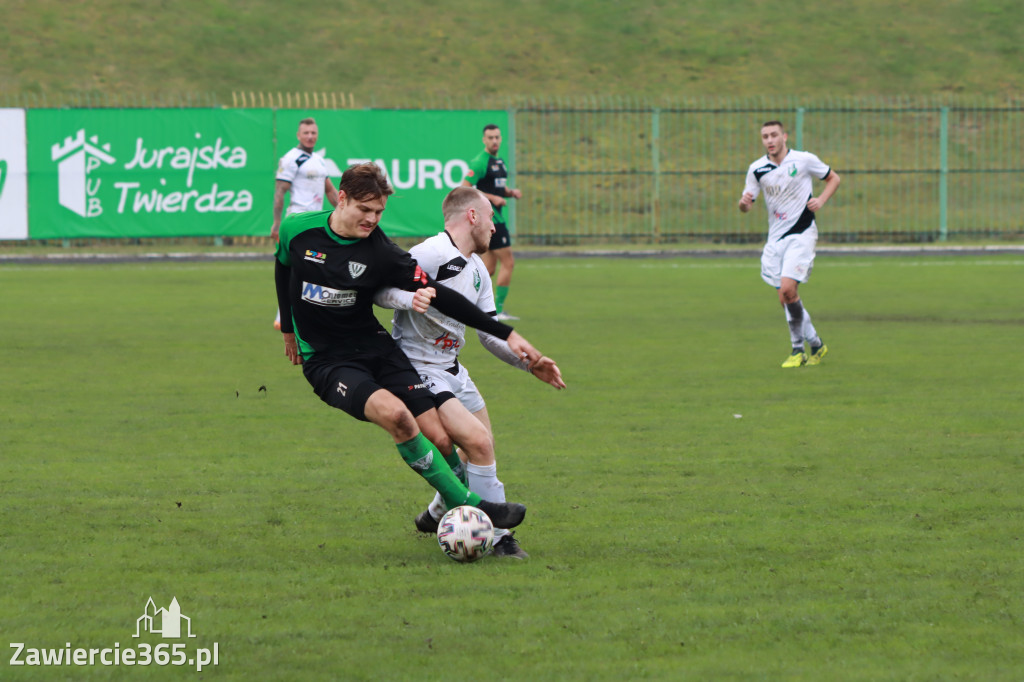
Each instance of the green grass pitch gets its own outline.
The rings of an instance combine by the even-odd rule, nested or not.
[[[570,388],[560,393],[492,358],[471,341],[464,360],[490,404],[508,498],[530,506],[518,536],[531,559],[456,565],[411,524],[431,492],[401,461],[385,432],[324,407],[284,356],[273,316],[272,265],[268,262],[0,266],[2,354],[0,429],[0,639],[34,648],[139,647],[134,629],[149,596],[161,607],[176,596],[196,635],[187,647],[219,647],[219,663],[198,674],[175,666],[13,666],[0,660],[0,679],[431,680],[1019,680],[1024,678],[1024,501],[1024,308],[1024,260],[1015,256],[820,257],[802,296],[831,352],[821,366],[782,371],[789,335],[774,292],[760,281],[757,259],[521,259],[507,307],[523,317],[517,328],[560,365]]]

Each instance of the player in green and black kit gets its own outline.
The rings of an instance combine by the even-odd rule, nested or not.
[[[510,188],[507,184],[508,172],[504,161],[497,156],[502,140],[500,128],[492,123],[483,128],[483,140],[485,149],[470,162],[470,169],[462,184],[475,187],[486,195],[494,208],[494,222],[495,230],[487,252],[481,255],[490,275],[494,275],[497,268],[494,292],[498,320],[515,320],[519,318],[504,311],[503,306],[509,291],[514,263],[514,258],[511,247],[511,237],[502,210],[509,198],[519,199],[522,195],[521,190]]]
[[[405,462],[427,480],[441,494],[449,508],[466,504],[483,509],[497,527],[514,527],[522,521],[526,508],[520,504],[487,502],[469,491],[454,470],[462,465],[438,415],[432,392],[424,385],[412,365],[373,313],[373,296],[379,288],[391,286],[417,291],[417,296],[432,296],[432,306],[461,322],[507,340],[514,352],[532,365],[543,357],[522,336],[483,312],[467,299],[424,275],[412,257],[389,240],[377,226],[392,189],[376,164],[359,164],[346,169],[338,188],[338,203],[334,210],[294,215],[282,222],[276,257],[275,276],[286,356],[296,365],[301,364],[306,378],[323,401],[361,420],[373,422],[389,432]]]

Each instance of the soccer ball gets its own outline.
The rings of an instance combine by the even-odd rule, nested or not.
[[[443,552],[453,560],[466,563],[473,562],[485,556],[492,549],[494,538],[494,529],[491,521],[485,512],[473,506],[460,506],[447,511],[439,523],[437,533],[438,542]]]

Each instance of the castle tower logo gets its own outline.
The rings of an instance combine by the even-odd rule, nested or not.
[[[83,217],[95,217],[102,214],[102,207],[98,195],[101,179],[90,181],[89,174],[104,163],[111,164],[115,162],[115,158],[110,154],[110,143],[101,145],[95,135],[86,140],[85,128],[78,130],[75,136],[66,138],[63,144],[54,144],[51,149],[51,159],[58,163],[59,204]]]
[[[191,619],[181,613],[180,606],[175,596],[168,608],[157,609],[151,596],[145,607],[143,615],[137,619],[137,628],[134,637],[139,638],[144,631],[155,634],[161,634],[163,638],[182,638],[182,621],[185,625],[185,636],[189,638],[197,637],[191,630]]]

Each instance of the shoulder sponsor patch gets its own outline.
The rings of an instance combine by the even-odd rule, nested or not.
[[[458,276],[465,268],[467,261],[461,257],[457,257],[440,266],[436,277],[437,281],[443,281]]]

